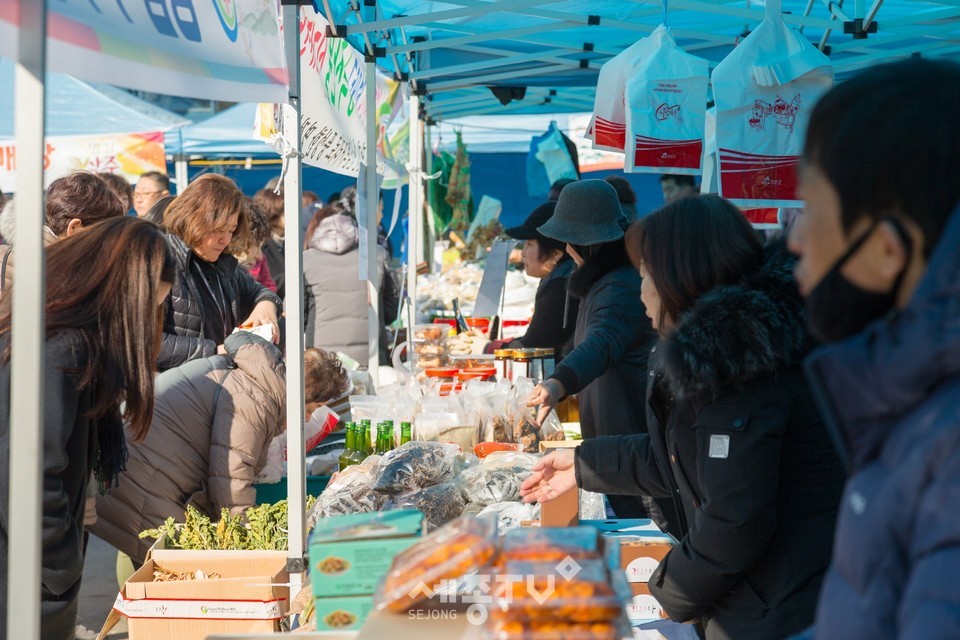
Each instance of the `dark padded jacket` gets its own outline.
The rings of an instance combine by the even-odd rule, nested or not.
[[[841,504],[833,557],[818,604],[815,627],[806,637],[820,639],[846,638],[943,640],[960,638],[960,439],[960,207],[952,215],[932,255],[925,275],[905,308],[849,340],[820,349],[806,361],[807,373],[820,405],[848,463],[850,475]]]
[[[180,365],[188,361],[215,355],[218,344],[205,336],[201,296],[204,286],[192,262],[200,260],[180,238],[171,234],[168,238],[174,253],[177,266],[177,275],[170,294],[164,305],[163,340],[158,363],[159,370],[163,371]],[[279,317],[282,306],[281,300],[277,295],[258,283],[243,269],[239,267],[235,257],[224,254],[213,264],[220,277],[226,299],[230,302],[230,308],[234,325],[242,322],[251,314],[256,304],[264,300],[272,301],[277,307]]]
[[[586,489],[676,497],[681,517],[680,543],[663,561],[650,579],[650,590],[675,621],[702,620],[708,640],[776,640],[803,629],[812,619],[821,581],[829,563],[834,526],[844,477],[842,468],[799,365],[811,345],[805,327],[802,302],[792,278],[793,259],[781,243],[768,249],[764,265],[737,285],[717,288],[702,297],[655,351],[647,397],[649,435],[586,440],[576,453],[578,482]]]

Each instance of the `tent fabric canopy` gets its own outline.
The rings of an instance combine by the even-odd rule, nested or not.
[[[277,158],[278,154],[268,144],[252,138],[257,106],[253,103],[243,103],[232,106],[207,119],[168,133],[165,140],[166,153],[209,158],[268,158]]]
[[[599,69],[604,62],[655,29],[664,20],[662,0],[443,0],[378,0],[372,8],[345,0],[314,0],[316,6],[361,51],[376,47],[380,66],[415,83],[424,96],[425,115],[434,120],[484,114],[528,114],[591,110]],[[829,55],[839,79],[866,66],[911,55],[960,57],[960,5],[954,0],[782,0],[786,20]],[[667,19],[681,47],[716,64],[764,18],[764,0],[669,0]],[[490,90],[490,86],[526,87],[525,97],[503,106]]]
[[[47,73],[46,114],[46,135],[52,137],[165,131],[188,124],[188,120],[150,104],[116,88],[85,82],[65,74]],[[0,138],[11,139],[14,135],[14,63],[5,59],[0,61]]]

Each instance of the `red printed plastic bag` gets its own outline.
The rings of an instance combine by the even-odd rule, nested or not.
[[[599,72],[592,125],[588,130],[588,135],[592,132],[593,148],[624,153],[626,134],[625,94],[626,81],[633,73],[635,66],[646,56],[651,54],[656,44],[649,38],[644,38],[629,47],[603,65]]]
[[[767,0],[765,20],[715,68],[712,77],[714,99],[717,107],[717,143],[719,155],[719,186],[721,195],[746,208],[795,206],[798,201],[796,194],[798,162],[811,109],[818,98],[833,85],[833,70],[827,57],[783,21],[780,0]]]
[[[709,69],[707,61],[687,53],[677,46],[669,27],[661,25],[647,38],[654,47],[653,51],[638,61],[625,86],[626,145],[624,171],[629,172],[684,174],[701,174]]]

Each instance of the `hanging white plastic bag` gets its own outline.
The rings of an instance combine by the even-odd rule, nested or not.
[[[645,37],[605,63],[600,69],[595,99],[592,127],[587,130],[592,132],[593,148],[624,152],[626,134],[625,91],[626,80],[632,75],[635,67],[644,57],[653,53],[656,43]]]
[[[669,27],[661,24],[648,38],[656,48],[643,58],[639,59],[625,85],[625,119],[626,125],[625,172],[631,172],[683,174],[694,175],[701,173],[709,68],[707,61],[687,53],[677,46]]]
[[[561,179],[577,180],[579,176],[565,141],[555,122],[551,122],[546,138],[537,144],[536,158],[544,165],[550,185]]]
[[[781,0],[767,0],[765,20],[715,68],[712,77],[714,99],[717,107],[717,141],[719,154],[720,194],[744,208],[798,206],[796,193],[798,165],[810,112],[817,99],[833,85],[833,71],[829,59],[801,35],[786,25],[782,17]]]

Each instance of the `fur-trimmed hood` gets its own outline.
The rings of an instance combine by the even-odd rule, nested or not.
[[[814,344],[807,330],[804,306],[793,275],[796,258],[788,252],[784,240],[776,240],[765,246],[762,265],[735,285],[717,287],[700,298],[691,310],[682,316],[676,329],[664,341],[661,357],[662,370],[675,397],[682,399],[711,399],[723,392],[775,373],[786,368],[797,368]]]

